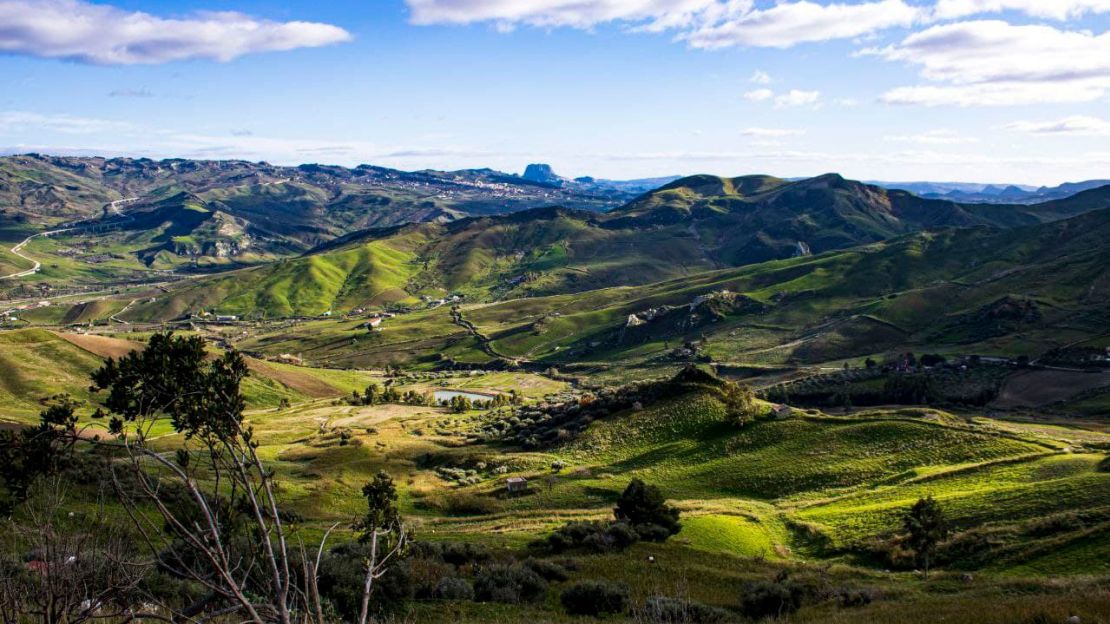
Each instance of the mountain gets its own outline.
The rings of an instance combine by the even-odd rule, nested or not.
[[[582,192],[621,193],[627,193],[640,194],[660,187],[677,180],[681,176],[670,176],[625,180],[600,179],[589,176],[579,177],[572,180],[558,175],[550,164],[529,164],[520,178],[536,183],[565,188],[575,188]]]
[[[987,185],[979,184],[919,182],[911,183],[874,182],[874,184],[893,189],[905,190],[926,198],[943,199],[966,203],[1011,204],[1032,204],[1055,200],[1063,199],[1084,191],[1110,185],[1110,180],[1090,180],[1085,182],[1067,183],[1054,187],[1035,187],[1024,185]]]
[[[889,191],[831,174],[793,183],[767,176],[685,178],[640,197],[621,208],[604,214],[564,208],[543,208],[496,216],[472,217],[444,223],[416,223],[352,233],[317,248],[302,257],[194,283],[174,292],[148,313],[168,319],[190,310],[216,308],[234,313],[260,312],[269,316],[304,315],[390,303],[413,304],[454,294],[481,301],[575,293],[611,287],[647,284],[717,270],[822,253],[876,243],[917,232],[980,227],[995,229],[1037,225],[1110,206],[1110,188],[1096,189],[1065,200],[1032,206],[966,205],[920,198],[904,191]]]
[[[545,164],[529,164],[526,168],[522,176],[524,180],[555,186],[562,186],[567,180],[562,177],[557,175],[551,165]]]
[[[11,211],[35,219],[90,217],[98,215],[108,201],[125,197],[160,199],[185,190],[206,199],[227,199],[247,204],[292,202],[323,210],[325,216],[333,210],[388,211],[395,222],[405,221],[406,211],[436,208],[470,214],[495,214],[544,205],[558,204],[581,209],[603,210],[625,202],[630,196],[615,191],[586,193],[573,188],[561,191],[517,176],[488,169],[408,172],[367,165],[351,168],[315,164],[287,167],[241,161],[154,160],[125,158],[57,157],[32,154],[0,158],[0,200]],[[273,188],[288,185],[295,190],[285,193]]]
[[[636,196],[633,192],[604,186],[569,184],[565,189],[489,169],[407,172],[367,165],[351,168],[313,164],[290,167],[240,161],[151,160],[147,159],[58,157],[31,154],[0,158],[0,241],[18,241],[35,232],[76,224],[81,226],[51,239],[58,245],[35,242],[30,252],[51,255],[60,250],[64,257],[47,263],[36,277],[49,283],[92,284],[112,279],[106,261],[138,280],[147,269],[224,268],[295,256],[352,231],[417,222],[444,222],[477,215],[500,214],[557,204],[583,210],[601,211],[616,207]],[[0,252],[4,275],[25,267],[23,261]],[[108,205],[127,198],[127,204]]]

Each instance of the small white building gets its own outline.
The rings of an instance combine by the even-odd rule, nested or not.
[[[528,487],[527,479],[520,477],[511,477],[506,480],[507,491],[511,493],[516,493],[526,491]]]

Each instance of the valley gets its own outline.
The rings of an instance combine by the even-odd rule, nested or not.
[[[414,588],[401,603],[412,621],[584,622],[551,599],[518,602],[419,598],[446,578],[479,588],[484,564],[444,564],[425,549],[464,549],[474,560],[518,567],[547,562],[563,570],[542,582],[554,595],[582,579],[623,585],[636,606],[664,596],[719,618],[634,621],[749,621],[750,600],[738,589],[769,582],[801,588],[795,622],[916,622],[924,609],[953,622],[1099,622],[1110,609],[1110,471],[1110,250],[1110,186],[1036,204],[961,204],[855,182],[833,174],[793,182],[767,176],[681,178],[635,196],[626,186],[546,177],[539,182],[486,170],[452,174],[180,161],[146,162],[16,157],[0,167],[48,186],[0,186],[19,208],[0,213],[0,231],[17,233],[0,304],[0,423],[7,431],[36,423],[42,411],[69,399],[85,440],[117,435],[89,378],[108,361],[143,349],[165,331],[202,339],[209,364],[231,352],[243,354],[242,413],[260,460],[272,467],[283,504],[302,537],[353,540],[352,518],[366,512],[362,486],[384,471],[395,483],[399,513],[421,544],[405,563]],[[681,530],[668,539],[547,552],[541,542],[571,523],[609,521],[624,489],[635,479],[657,487],[681,515]],[[936,571],[926,579],[901,535],[906,511],[928,496],[941,506],[953,529],[935,552]],[[169,418],[152,419],[142,439],[165,458],[194,443]],[[739,421],[733,392],[752,393]]]

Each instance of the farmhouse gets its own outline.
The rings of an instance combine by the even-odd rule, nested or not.
[[[528,488],[527,479],[520,477],[512,477],[506,480],[507,492],[514,493],[525,492]]]

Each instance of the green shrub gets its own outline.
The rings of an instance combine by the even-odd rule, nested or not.
[[[440,561],[455,566],[456,568],[468,565],[479,565],[489,563],[494,557],[485,547],[469,542],[416,542],[412,547],[412,557]]]
[[[438,600],[451,601],[466,601],[474,599],[475,593],[472,587],[466,580],[456,577],[447,577],[440,580],[436,586],[433,593],[434,598]]]
[[[651,541],[665,541],[669,536],[679,532],[681,528],[679,521],[679,511],[669,505],[658,487],[645,484],[641,479],[633,479],[618,498],[614,513],[618,521],[626,522],[637,529],[641,526],[652,525],[659,528],[648,528],[640,534],[642,538],[649,539],[645,534],[649,536]]]
[[[567,580],[569,575],[567,570],[564,566],[554,562],[542,559],[528,558],[521,564],[541,577],[548,581],[558,582]]]
[[[580,522],[570,522],[558,529],[544,540],[533,544],[559,554],[571,550],[585,550],[598,553],[604,553],[623,550],[640,540],[639,534],[627,524],[621,523]]]
[[[777,618],[791,614],[800,608],[804,592],[803,588],[787,580],[777,581],[757,581],[746,584],[741,593],[741,607],[744,614],[751,619]]]
[[[523,603],[542,601],[547,594],[547,583],[538,575],[529,569],[517,566],[492,566],[479,574],[474,583],[475,599],[480,602]]]
[[[655,596],[647,599],[643,607],[638,613],[641,620],[658,624],[715,624],[728,622],[733,619],[730,613],[722,609],[705,605],[700,603],[661,596]]]
[[[619,614],[625,612],[628,606],[629,588],[623,584],[618,584],[601,581],[584,581],[572,585],[562,592],[560,600],[568,614],[597,616],[607,614]]]

